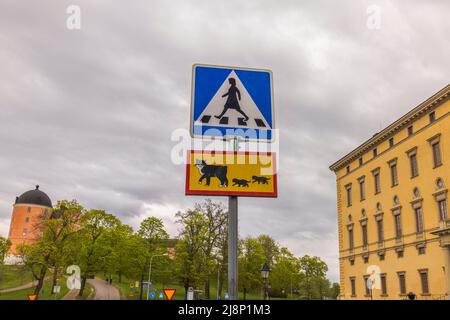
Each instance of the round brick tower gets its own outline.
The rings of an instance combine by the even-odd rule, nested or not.
[[[26,192],[16,198],[13,208],[9,233],[8,237],[12,244],[10,249],[9,254],[14,255],[17,253],[17,245],[23,243],[34,243],[41,233],[42,222],[51,215],[52,209],[52,203],[47,194],[39,190],[39,185],[37,185],[35,189]]]

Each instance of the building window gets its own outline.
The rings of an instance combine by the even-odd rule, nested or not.
[[[366,265],[369,261],[369,256],[363,256],[363,260]]]
[[[355,281],[355,277],[350,277],[351,289],[351,294],[353,297],[356,296],[356,290]]]
[[[394,139],[392,136],[389,140],[389,144],[391,148],[392,147],[394,146]]]
[[[364,275],[366,276],[363,276],[365,292],[365,296],[371,296],[371,288],[369,286],[369,280],[370,276],[368,275]]]
[[[404,254],[404,251],[400,250],[401,251],[397,251],[397,258],[403,258]]]
[[[361,201],[365,200],[365,177],[363,176],[358,179],[359,183],[360,200]]]
[[[442,164],[441,157],[440,148],[440,144],[441,143],[437,142],[433,144],[432,143],[432,147],[433,159],[434,167],[437,167],[441,165]]]
[[[360,158],[359,159],[359,165],[362,166],[363,165],[363,161],[362,157]]]
[[[349,173],[350,173],[350,166],[347,166],[346,168],[346,172]]]
[[[381,192],[380,183],[380,172],[379,168],[372,171],[374,179],[374,186],[375,194],[377,194]]]
[[[429,294],[429,290],[428,275],[428,271],[426,270],[419,270],[420,277],[422,290],[422,294]]]
[[[436,119],[435,113],[434,111],[430,113],[429,116],[430,123],[433,123]]]
[[[27,210],[28,213],[32,212],[31,211],[31,207],[28,207]]]
[[[351,188],[352,190],[351,184],[347,184],[345,188],[346,188],[347,202],[347,207],[350,207],[352,205]]]
[[[448,211],[447,200],[445,199],[438,201],[439,215],[440,221],[444,221],[448,219]]]
[[[384,220],[380,219],[378,220],[377,221],[377,229],[378,239],[378,243],[379,243],[383,242],[384,238],[383,231],[383,221]]]
[[[413,125],[409,126],[407,130],[408,130],[408,136],[414,135],[413,134],[413,126],[411,126]]]
[[[418,207],[414,209],[415,218],[416,226],[416,233],[422,233],[424,229],[423,222],[423,216],[422,207]]]
[[[376,157],[378,155],[377,150],[377,148],[374,148],[373,151],[373,157]]]
[[[388,162],[390,168],[391,178],[391,186],[395,186],[398,185],[398,177],[397,164],[397,160],[396,158]]]
[[[427,252],[426,251],[424,246],[419,247],[417,248],[418,252],[419,255],[423,255]]]
[[[24,228],[22,233],[22,237],[23,235],[24,237],[28,235],[28,231],[27,228]]]
[[[349,246],[350,250],[353,250],[354,248],[354,239],[353,228],[351,228],[348,230],[349,238]]]
[[[406,295],[406,280],[405,273],[403,272],[399,272],[398,274],[399,284],[400,294],[402,295]]]
[[[367,225],[365,224],[366,225],[362,225],[362,237],[363,245],[365,248],[368,244],[368,240]]]
[[[28,223],[29,221],[29,217],[26,217],[25,219],[25,223]]]
[[[386,274],[382,274],[380,275],[381,285],[381,294],[383,295],[387,295],[387,287]]]
[[[411,176],[412,178],[418,176],[418,170],[417,157],[416,153],[409,155],[410,162]]]
[[[385,259],[385,254],[379,254],[379,259],[380,261],[384,261]]]
[[[394,215],[395,229],[396,235],[396,239],[401,239],[402,237],[402,230],[401,217],[400,213]]]
[[[350,265],[353,266],[354,264],[354,260],[352,260],[354,259],[350,260]]]

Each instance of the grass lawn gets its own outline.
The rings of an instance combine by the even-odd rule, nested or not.
[[[56,294],[51,294],[51,287],[52,281],[49,279],[44,282],[44,285],[39,295],[39,300],[58,300],[65,296],[69,290],[66,285],[66,278],[61,277],[57,283],[61,288],[60,293]],[[0,293],[0,300],[28,300],[27,294],[34,292],[34,287],[31,288],[12,292],[4,293]]]
[[[31,272],[22,266],[12,265],[0,265],[0,289],[12,288],[32,282],[33,278]]]

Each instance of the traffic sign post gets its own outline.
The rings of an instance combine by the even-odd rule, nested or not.
[[[274,131],[275,127],[274,116],[272,74],[270,70],[196,64],[193,65],[192,82],[190,133],[193,138],[208,138],[233,139],[233,152],[215,151],[210,152],[200,151],[189,151],[186,169],[186,195],[223,195],[229,197],[228,235],[228,290],[224,299],[238,300],[238,196],[277,197],[277,182],[275,158],[274,153],[261,153],[239,152],[238,139],[261,142],[272,142],[274,138]],[[225,155],[227,161],[216,163],[216,155]],[[271,166],[265,167],[258,161],[264,157]],[[187,299],[193,300],[193,290],[188,290]],[[248,161],[255,154],[258,162]],[[243,163],[238,161],[238,157],[244,158]],[[228,163],[230,157],[234,160]]]

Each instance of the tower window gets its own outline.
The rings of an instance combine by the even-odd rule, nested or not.
[[[389,144],[391,148],[392,147],[394,146],[394,139],[392,136],[389,140]]]
[[[28,231],[27,228],[24,228],[22,234],[22,236],[27,236],[28,235]]]

